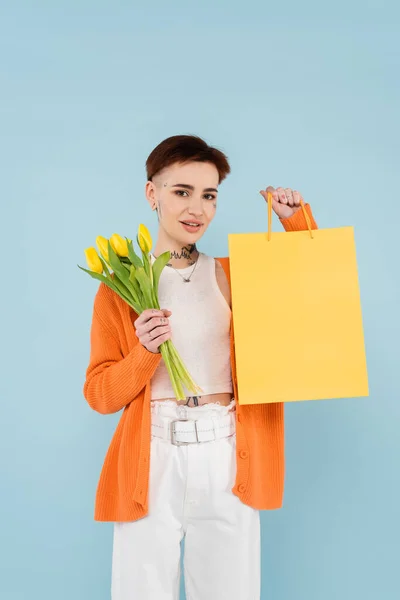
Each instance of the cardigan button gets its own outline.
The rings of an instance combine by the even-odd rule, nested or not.
[[[244,450],[241,450],[239,454],[240,458],[245,459],[247,459],[249,455],[248,451]]]
[[[239,493],[244,493],[246,489],[246,486],[243,484],[239,484],[238,489]]]

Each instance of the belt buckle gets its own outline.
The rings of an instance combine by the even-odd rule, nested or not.
[[[184,446],[188,445],[192,443],[198,443],[199,441],[198,437],[197,422],[196,420],[193,420],[195,429],[196,437],[196,442],[179,442],[175,440],[176,433],[174,425],[178,422],[187,422],[190,420],[188,419],[176,419],[170,422],[171,429],[171,443],[176,446]]]

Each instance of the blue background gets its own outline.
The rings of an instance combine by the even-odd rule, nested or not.
[[[112,525],[93,522],[94,493],[101,465],[119,415],[104,417],[90,411],[81,392],[89,354],[89,330],[96,283],[75,266],[84,263],[83,248],[93,244],[96,236],[118,232],[133,238],[138,222],[145,221],[155,233],[157,223],[144,198],[144,162],[153,147],[169,135],[194,132],[225,151],[231,160],[232,173],[221,187],[217,219],[199,247],[208,254],[227,255],[227,233],[266,229],[267,210],[258,190],[271,184],[297,188],[311,204],[320,227],[355,226],[370,383],[370,398],[290,404],[286,410],[287,471],[284,509],[262,514],[263,554],[263,600],[369,600],[398,598],[400,461],[398,381],[400,332],[398,244],[399,194],[399,22],[400,10],[394,1],[276,2],[126,2],[92,2],[2,2],[0,10],[1,203],[2,253],[0,419],[1,494],[0,597],[6,600],[105,600],[109,597]]]

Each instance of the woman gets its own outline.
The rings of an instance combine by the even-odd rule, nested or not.
[[[169,249],[172,259],[162,273],[159,286],[160,311],[146,310],[139,316],[108,287],[101,283],[95,298],[91,334],[91,355],[83,392],[90,406],[99,413],[108,414],[124,409],[106,457],[97,490],[95,520],[115,522],[112,579],[112,600],[178,600],[179,590],[181,541],[185,539],[184,569],[187,598],[193,600],[260,600],[260,537],[259,510],[279,508],[282,503],[284,471],[283,404],[238,406],[228,259],[215,259],[197,250],[197,243],[213,220],[217,209],[218,186],[230,171],[226,155],[194,136],[174,136],[165,140],[154,149],[147,160],[146,196],[152,210],[158,213],[159,229],[153,258]],[[188,396],[184,401],[176,402],[159,349],[161,343],[172,338],[190,373],[203,391],[203,396]],[[270,188],[260,192],[265,199],[268,191],[272,192],[274,210],[287,230],[307,229],[300,206],[301,194],[290,189]],[[312,224],[316,228],[310,208],[306,205]]]

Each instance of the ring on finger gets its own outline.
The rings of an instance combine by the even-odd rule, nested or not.
[[[285,193],[287,200],[289,204],[294,202],[294,198],[292,192],[288,191],[287,191]]]

